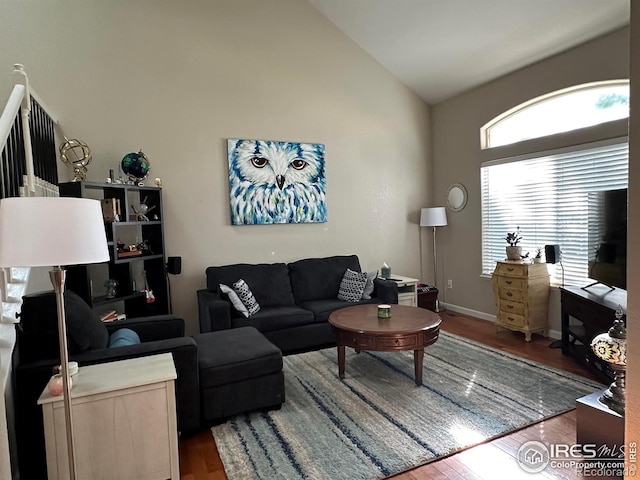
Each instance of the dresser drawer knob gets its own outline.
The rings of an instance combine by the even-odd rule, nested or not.
[[[506,269],[510,272],[514,271],[514,269],[515,268],[509,267]]]
[[[510,280],[508,280],[504,282],[508,285],[511,285],[513,282]]]
[[[395,339],[395,343],[397,347],[398,346],[400,345],[400,341],[399,339]]]
[[[508,292],[505,294],[509,297],[512,297],[513,296],[512,292]]]
[[[516,320],[512,317],[508,316],[507,319],[510,321],[514,321]]]
[[[514,308],[514,306],[510,304],[509,305],[508,303],[507,308],[512,309]]]

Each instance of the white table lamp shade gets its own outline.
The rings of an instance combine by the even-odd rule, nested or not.
[[[0,200],[0,267],[18,267],[59,266],[105,262],[109,260],[109,255],[101,206],[99,200],[65,197],[13,197]]]
[[[432,227],[441,226],[447,226],[447,220],[445,207],[434,207],[430,208],[421,208],[420,225],[421,227],[428,226]]]

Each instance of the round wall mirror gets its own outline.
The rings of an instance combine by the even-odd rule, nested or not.
[[[453,184],[448,188],[446,196],[446,201],[448,206],[452,211],[457,212],[461,211],[466,205],[467,201],[467,191],[465,187],[461,184],[455,183],[457,184]]]

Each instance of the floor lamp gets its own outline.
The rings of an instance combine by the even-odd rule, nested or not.
[[[434,207],[430,208],[421,208],[420,227],[433,227],[433,262],[434,286],[437,286],[437,259],[436,236],[436,227],[442,226],[446,226],[447,224],[446,212],[445,207]],[[439,302],[436,298],[436,312],[440,312]]]
[[[106,262],[109,257],[100,201],[88,199],[57,197],[26,197],[24,198],[7,198],[0,201],[0,267],[54,267],[49,273],[56,297],[65,419],[69,475],[72,480],[76,480],[76,470],[70,390],[70,379],[67,344],[65,310],[63,297],[66,273],[62,266]]]

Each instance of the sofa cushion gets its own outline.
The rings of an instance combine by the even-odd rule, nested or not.
[[[218,284],[231,285],[241,279],[245,280],[259,305],[263,308],[268,306],[295,305],[288,268],[284,263],[276,263],[272,264],[238,264],[223,266],[211,266],[206,269],[207,289],[218,292]]]
[[[294,262],[288,264],[292,287],[296,303],[322,299],[337,299],[341,281],[347,268],[357,272],[361,271],[360,263],[356,255],[339,256],[305,259]]]
[[[367,274],[363,272],[355,272],[351,269],[347,269],[340,284],[338,295],[338,299],[353,302],[358,302],[362,298],[366,283],[367,283]]]
[[[313,312],[314,318],[314,323],[319,323],[328,321],[328,318],[331,313],[336,310],[342,308],[350,307],[363,304],[380,303],[378,299],[374,298],[367,300],[362,300],[358,302],[349,302],[335,298],[333,299],[327,299],[310,301],[300,304],[300,307]]]
[[[107,348],[109,340],[109,334],[107,328],[93,309],[78,295],[72,291],[68,290],[64,292],[65,314],[68,339],[68,349],[70,354],[81,353],[88,350]]]
[[[365,287],[362,296],[362,300],[367,300],[371,299],[371,296],[374,290],[374,281],[378,274],[376,270],[371,272],[367,272],[367,279]]]
[[[267,307],[262,308],[259,312],[248,318],[241,317],[231,318],[231,324],[232,328],[251,326],[262,332],[266,332],[311,324],[314,322],[314,313],[295,305],[293,306]]]

